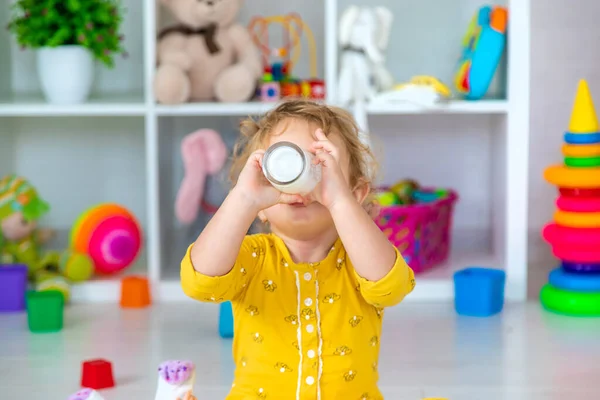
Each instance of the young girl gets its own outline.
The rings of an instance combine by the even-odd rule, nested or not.
[[[187,295],[200,301],[213,302],[232,301],[235,325],[233,354],[236,365],[235,378],[228,400],[265,399],[325,399],[361,400],[383,399],[377,385],[378,375],[377,368],[383,313],[383,308],[397,304],[415,287],[414,275],[398,251],[375,224],[363,206],[370,191],[370,152],[359,140],[358,129],[351,116],[341,109],[302,100],[285,102],[257,122],[249,120],[242,123],[242,133],[246,138],[242,151],[236,152],[232,173],[235,184],[227,198],[194,244],[190,246],[181,264],[182,288]],[[315,154],[316,161],[322,165],[322,179],[313,192],[305,196],[281,193],[268,183],[260,168],[265,148],[279,141],[289,141]],[[270,225],[271,234],[245,235],[256,216]]]

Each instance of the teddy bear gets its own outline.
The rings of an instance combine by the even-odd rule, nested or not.
[[[158,65],[154,79],[154,91],[157,102],[165,104],[176,104],[192,101],[204,101],[217,100],[223,102],[238,102],[247,101],[254,96],[259,79],[262,75],[263,69],[260,55],[246,27],[236,22],[243,0],[160,0],[178,21],[179,25],[171,26],[161,31],[158,37],[157,59]]]
[[[69,300],[70,292],[70,283],[88,279],[93,274],[93,264],[88,255],[70,251],[60,252],[53,251],[42,253],[41,247],[52,239],[56,235],[53,230],[38,227],[38,220],[49,211],[49,205],[39,195],[36,189],[24,178],[14,175],[8,175],[0,179],[0,264],[22,264],[28,267],[29,279],[35,286],[36,290],[57,290],[63,294],[65,301]]]

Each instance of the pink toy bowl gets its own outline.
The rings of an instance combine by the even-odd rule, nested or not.
[[[451,241],[451,225],[454,206],[458,198],[457,194],[449,190],[446,196],[431,202],[406,205],[381,206],[379,214],[375,219],[376,223],[394,246],[396,246],[407,262],[416,274],[422,273],[444,262],[448,259]]]

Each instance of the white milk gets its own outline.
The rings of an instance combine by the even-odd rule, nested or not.
[[[268,148],[263,158],[263,173],[272,185],[282,192],[292,194],[306,194],[312,191],[321,179],[321,165],[312,165],[314,155],[308,152],[303,150],[296,145],[290,142],[279,142]]]

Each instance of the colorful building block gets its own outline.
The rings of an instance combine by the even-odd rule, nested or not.
[[[272,66],[272,72],[273,80],[279,82],[283,80],[284,78],[284,67],[282,63],[273,63]]]
[[[493,315],[501,311],[504,305],[505,271],[486,268],[471,267],[455,272],[454,277],[455,301],[455,309],[458,314],[468,316],[485,317]]]
[[[313,79],[308,81],[309,84],[311,89],[311,97],[314,99],[318,99],[320,100],[325,99],[326,94],[325,85],[325,81],[317,79]]]
[[[0,313],[11,312],[17,312],[24,311],[26,307],[26,302],[25,297],[27,286],[28,270],[26,265],[20,265],[0,265]]]
[[[45,291],[41,292],[29,291],[26,296],[28,319],[28,325],[31,332],[38,333],[55,332],[60,331],[63,327],[64,298],[62,293],[58,291]]]
[[[287,81],[289,82],[282,82],[281,85],[281,93],[282,97],[299,97],[301,92],[300,91],[300,86],[297,82],[291,81]]]
[[[234,332],[233,315],[232,310],[232,306],[231,302],[227,301],[220,304],[219,315],[219,335],[223,338],[233,338]]]
[[[261,100],[264,102],[269,102],[276,101],[280,100],[281,96],[281,90],[279,82],[266,82],[261,84]]]
[[[101,389],[110,388],[115,386],[115,384],[113,376],[112,365],[109,361],[102,359],[95,359],[82,362],[82,367],[81,386],[84,387],[98,390]]]
[[[149,306],[151,303],[150,287],[148,279],[144,277],[130,276],[122,279],[121,284],[121,291],[120,306],[124,308],[143,308]]]

